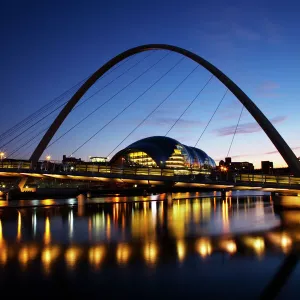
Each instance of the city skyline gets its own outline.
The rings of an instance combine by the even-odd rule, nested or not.
[[[10,29],[3,32],[4,44],[2,58],[4,67],[1,76],[4,84],[2,109],[0,113],[4,131],[93,72],[118,53],[137,45],[158,42],[181,46],[198,54],[214,64],[235,81],[269,118],[296,154],[300,156],[300,146],[298,142],[296,129],[300,122],[297,116],[297,99],[300,88],[296,83],[297,71],[300,67],[300,62],[296,60],[300,44],[295,40],[297,16],[291,7],[286,6],[286,12],[282,12],[278,1],[266,1],[256,6],[233,1],[228,7],[217,10],[217,1],[202,6],[194,0],[183,4],[173,2],[170,20],[166,18],[170,7],[165,4],[159,6],[159,11],[155,1],[152,5],[135,3],[125,6],[118,2],[118,7],[108,3],[104,11],[100,9],[100,5],[92,1],[90,7],[84,7],[87,13],[81,14],[81,6],[76,2],[69,11],[66,3],[48,2],[38,5],[34,1],[27,4],[17,1],[17,6],[6,5],[2,19],[4,27]],[[152,107],[150,102],[155,101],[159,102],[170,90],[173,82],[178,82],[193,66],[191,62],[185,61],[180,70],[160,87],[159,92],[148,96],[146,100],[112,127],[111,131],[104,132],[75,155],[84,159],[91,155],[106,156],[132,129]],[[244,110],[230,155],[236,161],[244,160],[252,162],[259,168],[261,159],[273,161],[277,167],[285,164],[273,145],[248,113]],[[217,161],[225,157],[242,107],[231,93],[225,99],[215,118],[198,147],[209,153]],[[194,145],[225,90],[223,86],[214,79],[211,86],[168,136],[172,137],[188,145]],[[209,75],[202,70],[198,70],[188,85],[168,105],[159,110],[152,119],[117,150],[122,149],[135,140],[165,132],[207,79]],[[145,83],[145,81],[115,101],[111,108],[106,109],[79,128],[66,140],[80,145],[86,136],[87,131],[92,134],[100,125],[99,119],[105,121],[113,116],[114,109],[133,100]],[[55,159],[61,159],[63,154],[70,154],[75,146],[67,142],[61,142],[49,149],[45,155],[51,155]],[[89,109],[85,108],[75,113],[67,119],[61,132],[65,131],[79,118],[89,113]],[[171,55],[159,71],[164,71],[178,58]],[[124,23],[124,27],[120,28],[113,23],[117,19]],[[153,55],[150,61],[156,61],[162,53]],[[155,23],[150,22],[155,12]],[[10,82],[15,82],[16,87],[12,88]],[[256,17],[256,24],[249,21]]]

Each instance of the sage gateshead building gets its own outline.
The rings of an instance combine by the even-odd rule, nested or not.
[[[110,161],[111,166],[112,165],[127,167],[133,166],[142,167],[171,168],[177,170],[177,171],[191,169],[196,172],[205,171],[207,172],[216,167],[215,161],[204,152],[204,151],[194,147],[187,146],[172,138],[161,136],[153,136],[136,141],[114,155]]]

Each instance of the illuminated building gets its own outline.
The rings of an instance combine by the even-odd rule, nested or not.
[[[108,157],[90,157],[90,161],[94,163],[107,163]]]
[[[112,158],[110,162],[112,165],[127,166],[135,166],[156,167],[178,169],[183,169],[187,168],[191,169],[211,169],[216,167],[214,160],[203,151],[195,147],[187,146],[172,138],[160,136],[154,136],[139,140],[120,151]]]
[[[65,155],[63,155],[63,158],[62,163],[66,164],[67,163],[76,163],[81,162],[81,158],[78,158],[78,159],[74,157],[70,156],[72,157],[68,157]]]
[[[231,157],[226,157],[225,159],[225,163],[222,159],[219,163],[219,170],[222,171],[228,171],[237,172],[235,171],[244,172],[253,172],[254,170],[254,166],[252,163],[248,162],[233,162],[231,161]]]

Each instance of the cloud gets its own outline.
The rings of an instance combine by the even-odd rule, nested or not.
[[[266,152],[263,154],[269,155],[274,154],[278,154],[279,153],[278,150],[273,150],[275,151]],[[300,146],[296,146],[298,147],[291,147],[292,150],[299,150],[300,148]]]
[[[257,154],[257,153],[255,154],[248,154],[232,155],[228,155],[233,159],[248,157],[253,156],[258,156],[261,154]],[[217,161],[224,160],[224,157],[216,159],[215,160]]]
[[[255,156],[260,157],[263,155],[267,155],[278,154],[280,153],[276,150],[275,150],[273,151],[272,151],[260,153],[245,154],[235,155],[229,156],[233,159],[236,158],[247,157],[251,157]],[[296,146],[298,147],[291,147],[292,150],[299,150],[300,148],[300,146]],[[223,159],[224,161],[224,158],[218,158],[220,159],[215,159],[218,161]]]
[[[257,87],[256,92],[257,96],[265,98],[273,98],[283,96],[283,94],[279,93],[278,90],[280,87],[281,86],[277,83],[273,81],[266,81],[262,83]]]
[[[256,14],[256,22],[249,22],[249,20],[253,20],[253,14],[249,11],[245,11],[243,4],[241,7],[226,5],[222,10],[222,15],[218,18],[206,22],[206,30],[201,32],[202,36],[206,37],[214,43],[214,45],[223,46],[228,50],[231,48],[231,50],[238,49],[240,48],[240,42],[244,41],[249,43],[256,44],[261,48],[261,43],[265,42],[271,44],[277,44],[282,41],[285,36],[283,29],[279,24],[271,19],[267,18],[263,12],[258,10]],[[222,53],[224,50],[222,47]]]
[[[266,81],[262,83],[256,88],[256,94],[261,97],[267,98],[271,98],[278,97],[282,96],[284,94],[278,93],[278,88],[279,90],[280,86],[278,83],[271,81]]]
[[[271,92],[278,89],[281,86],[277,83],[272,81],[266,81],[262,83],[257,87],[257,92],[260,93]]]
[[[250,122],[248,123],[240,124],[237,129],[236,134],[248,134],[261,131],[262,130],[260,126],[255,122]],[[222,127],[213,131],[214,132],[215,132],[217,136],[225,136],[234,134],[234,133],[236,129],[236,125],[234,125],[230,126]],[[287,117],[285,116],[279,116],[270,120],[272,124],[277,124],[281,123],[287,119]]]
[[[250,41],[256,41],[261,39],[262,38],[261,34],[251,29],[247,28],[235,23],[233,23],[232,26],[232,31],[235,35],[238,38]]]

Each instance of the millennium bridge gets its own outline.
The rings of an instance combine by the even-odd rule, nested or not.
[[[215,66],[198,55],[185,49],[175,46],[163,44],[149,44],[132,48],[117,55],[102,66],[90,76],[79,83],[62,96],[36,112],[7,131],[0,135],[1,160],[0,165],[0,178],[16,178],[15,184],[8,186],[4,183],[0,188],[0,192],[5,195],[9,190],[17,188],[22,192],[28,192],[36,190],[38,184],[34,187],[29,184],[31,179],[43,181],[51,179],[63,186],[65,182],[89,182],[88,189],[91,185],[119,184],[126,188],[162,186],[168,188],[182,187],[218,190],[232,190],[236,189],[257,190],[276,192],[290,192],[298,194],[300,187],[300,163],[295,154],[270,121],[249,97],[244,93],[240,87]],[[125,165],[94,165],[88,164],[76,165],[69,169],[65,169],[58,164],[53,163],[45,168],[39,161],[47,149],[62,138],[106,104],[167,57],[171,53],[180,54],[182,58],[116,115],[72,152],[74,154],[133,105],[154,86],[186,58],[197,64],[191,71],[151,113],[138,124],[112,151],[113,152],[162,105],[200,65],[209,72],[211,76],[207,82],[202,86],[197,95],[187,106],[165,135],[165,138],[214,77],[220,81],[226,88],[225,92],[194,147],[186,147],[187,151],[197,156],[199,168],[188,167],[182,168],[166,168],[150,150],[148,157],[156,166],[139,166],[129,167]],[[228,156],[237,132],[243,109],[247,110],[266,134],[286,163],[290,171],[290,175],[284,176],[278,176],[266,174],[229,173],[217,174],[212,169],[208,170],[203,167],[203,162],[200,158],[202,151],[196,147],[228,92],[235,96],[242,105],[242,110],[234,131],[232,139],[227,155]],[[115,71],[121,64],[125,64],[133,57],[140,53],[149,52],[146,56],[103,87],[102,90],[157,51],[167,51],[167,54],[162,57],[93,111],[56,139],[53,139],[62,124],[70,113],[90,99],[93,95],[85,99],[84,97],[95,84],[106,75]],[[19,159],[16,154],[24,147],[32,146],[32,141],[42,134],[44,134],[27,159]],[[40,130],[41,122],[56,111],[60,111],[53,121],[45,129]],[[29,139],[16,146],[11,146],[20,139],[24,139],[25,133]],[[211,167],[215,163],[208,157],[211,161]],[[37,131],[31,130],[37,126]],[[53,109],[54,104],[59,106]],[[4,149],[7,154],[4,158]],[[36,135],[30,136],[31,132]],[[185,145],[181,145],[182,150]],[[82,98],[83,102],[79,103]]]

